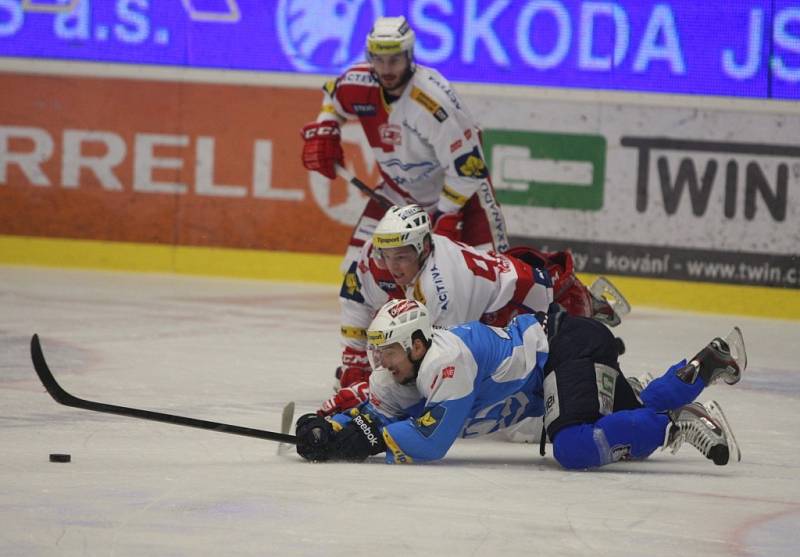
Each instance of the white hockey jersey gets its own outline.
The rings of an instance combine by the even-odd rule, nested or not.
[[[353,66],[337,79],[328,81],[323,88],[325,96],[317,121],[359,118],[385,183],[409,201],[413,200],[429,211],[438,210],[448,214],[460,209],[479,188],[486,190],[493,199],[487,167],[480,143],[478,126],[449,83],[438,71],[419,65],[400,97],[390,104],[386,102],[379,84],[370,71],[370,66],[366,63]],[[502,222],[499,207],[493,205],[498,214],[490,217]]]
[[[404,289],[396,285],[388,271],[379,267],[372,257],[372,243],[367,243],[362,250],[360,259],[352,264],[346,275],[340,292],[342,344],[357,350],[364,350],[366,346],[366,329],[376,313],[390,298],[413,299],[421,302],[428,308],[432,325],[448,327],[477,319],[489,325],[504,326],[517,314],[546,311],[553,298],[551,282],[545,273],[509,256],[484,251],[433,233],[432,238],[433,248],[414,282]]]

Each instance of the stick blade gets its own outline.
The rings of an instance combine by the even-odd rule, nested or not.
[[[293,422],[295,407],[294,401],[289,401],[284,407],[282,412],[281,427],[281,434],[289,434]],[[284,443],[279,443],[277,450],[277,454],[280,455],[285,454],[292,445]]]
[[[34,368],[40,380],[47,391],[53,399],[62,404],[70,405],[70,395],[59,386],[54,377],[45,359],[38,334],[33,334],[31,341],[31,356]]]

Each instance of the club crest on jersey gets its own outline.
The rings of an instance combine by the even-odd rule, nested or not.
[[[356,273],[357,262],[353,262],[345,275],[340,292],[340,297],[352,300],[358,303],[364,303],[365,301],[361,293],[361,284]]]
[[[378,129],[381,142],[388,145],[402,145],[402,128],[397,125],[384,123],[380,125]]]
[[[417,428],[424,437],[429,437],[434,433],[445,414],[446,410],[443,406],[437,406],[426,411],[421,417],[416,420],[415,424]]]
[[[441,372],[441,375],[443,379],[453,378],[455,374],[455,367],[453,366],[448,366],[444,368],[443,368]]]
[[[473,150],[457,158],[454,162],[455,168],[458,175],[471,178],[484,179],[488,177],[488,171],[487,166],[480,154],[478,147],[474,147]]]

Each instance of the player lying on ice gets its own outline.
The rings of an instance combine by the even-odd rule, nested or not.
[[[511,426],[522,418],[544,414],[544,421],[556,460],[566,469],[593,468],[624,459],[644,459],[660,446],[676,451],[684,440],[720,466],[740,457],[737,445],[719,404],[691,402],[709,385],[720,379],[731,385],[739,381],[746,366],[745,344],[737,327],[725,339],[715,338],[688,362],[682,360],[646,386],[637,397],[618,367],[618,344],[607,327],[596,320],[568,315],[554,303],[548,314],[517,316],[505,329],[472,322],[447,329],[432,329],[426,306],[412,300],[392,300],[382,307],[368,329],[369,356],[373,366],[370,400],[348,411],[328,417],[311,414],[302,415],[296,423],[297,453],[311,461],[341,460],[360,461],[383,452],[387,463],[425,462],[443,458],[458,437],[473,437]]]
[[[543,252],[527,247],[513,248],[504,254],[480,250],[432,232],[429,215],[417,205],[391,207],[378,224],[370,242],[363,247],[360,257],[345,276],[340,293],[341,317],[342,365],[337,371],[340,391],[322,405],[320,412],[327,415],[344,410],[366,400],[366,382],[371,371],[366,352],[366,329],[378,310],[391,298],[419,300],[428,307],[430,321],[434,326],[448,327],[474,320],[496,326],[505,326],[518,314],[546,311],[553,298],[571,314],[593,317],[614,326],[629,308],[621,294],[604,278],[600,281],[603,286],[594,293],[585,287],[573,272],[572,255],[568,252]],[[613,307],[601,293],[610,293],[613,301],[620,302]],[[614,307],[623,308],[618,314]]]

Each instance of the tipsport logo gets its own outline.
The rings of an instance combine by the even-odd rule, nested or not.
[[[351,64],[363,59],[365,39],[375,19],[384,15],[382,0],[280,0],[276,14],[276,25],[281,48],[293,66],[299,71],[329,74],[339,73]]]

